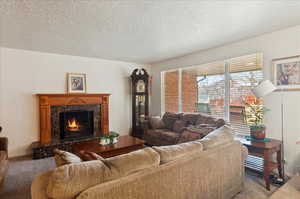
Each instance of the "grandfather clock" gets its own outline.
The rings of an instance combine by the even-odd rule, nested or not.
[[[132,72],[131,76],[132,86],[132,135],[139,138],[143,138],[143,134],[145,122],[146,119],[149,115],[149,76],[145,69],[136,69]]]

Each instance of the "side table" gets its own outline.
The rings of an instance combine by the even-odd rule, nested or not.
[[[282,142],[279,140],[273,139],[269,139],[269,141],[267,142],[261,142],[249,141],[247,140],[243,137],[236,137],[235,139],[240,141],[243,145],[247,147],[248,149],[249,154],[245,163],[245,167],[248,169],[258,172],[262,173],[266,184],[266,189],[270,191],[270,174],[273,169],[278,169],[279,177],[283,179],[284,179],[284,173],[282,165],[283,165]],[[276,162],[272,161],[272,157],[271,159],[273,153],[276,153]]]

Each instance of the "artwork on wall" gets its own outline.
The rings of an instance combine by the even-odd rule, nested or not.
[[[86,93],[86,74],[82,73],[69,73],[67,74],[68,84],[68,92],[71,93]]]
[[[273,82],[275,86],[279,89],[286,90],[300,90],[300,55],[298,56],[288,57],[276,59],[273,60]]]

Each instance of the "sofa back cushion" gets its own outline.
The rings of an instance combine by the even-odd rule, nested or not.
[[[149,118],[150,127],[153,129],[164,129],[165,127],[165,125],[161,117],[157,116],[153,116]]]
[[[100,160],[95,160],[93,161],[83,162],[79,164],[71,164],[59,167],[53,170],[53,172],[49,179],[49,183],[47,187],[47,194],[50,198],[61,199],[68,199],[73,198],[82,191],[92,186],[114,179],[118,177],[118,173],[114,173]]]
[[[169,146],[151,147],[160,154],[160,160],[161,164],[163,164],[177,159],[197,153],[201,153],[201,152],[203,149],[203,147],[201,143],[199,142],[197,142],[193,141],[195,142],[190,142],[174,145]]]
[[[176,120],[181,119],[182,114],[180,113],[176,113],[166,112],[163,116],[162,121],[163,119],[163,122],[165,125],[167,129],[172,130],[173,130],[173,126]]]
[[[177,133],[181,133],[184,129],[185,128],[187,123],[183,120],[178,119],[174,122],[172,130]]]
[[[184,113],[182,116],[182,120],[186,122],[187,125],[195,125],[196,123],[196,122],[200,116],[200,114],[198,113]]]
[[[144,169],[153,168],[159,166],[160,161],[160,157],[158,153],[156,151],[149,147],[129,153],[109,158],[102,160],[104,164],[108,167],[113,171],[117,172],[120,176],[125,176],[140,171]]]
[[[62,166],[55,169],[49,179],[49,183],[47,189],[47,194],[50,198],[59,199],[68,199],[75,198],[79,193],[88,188],[96,185],[134,173],[145,169],[154,167],[159,166],[160,160],[159,154],[150,148],[147,148],[136,151],[127,154],[101,160],[97,160]]]
[[[225,125],[225,121],[223,119],[219,119],[209,116],[203,114],[199,114],[199,116],[195,124],[196,125],[204,125],[216,127],[218,128],[224,125]]]
[[[205,150],[215,147],[219,145],[225,144],[234,140],[234,133],[233,129],[229,126],[227,125],[225,125],[215,130],[207,135],[202,139],[196,141],[202,143],[203,147],[204,151]]]

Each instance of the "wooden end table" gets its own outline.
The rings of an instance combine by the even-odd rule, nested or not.
[[[119,137],[119,141],[115,144],[105,145],[98,144],[100,143],[100,139],[93,140],[76,143],[72,145],[72,149],[73,153],[77,154],[81,151],[87,151],[96,153],[101,156],[105,158],[107,158],[127,153],[144,148],[144,143],[146,143],[142,140],[128,135],[124,135]]]
[[[270,174],[273,169],[278,169],[279,177],[283,179],[284,179],[283,162],[282,146],[282,142],[279,140],[273,139],[269,139],[269,142],[261,142],[249,141],[247,140],[243,137],[237,137],[236,140],[239,140],[242,144],[248,148],[248,150],[249,154],[245,163],[245,167],[256,172],[262,173],[266,184],[266,189],[270,191]],[[278,161],[274,162],[271,158],[273,153],[276,153],[277,158],[275,159]]]

